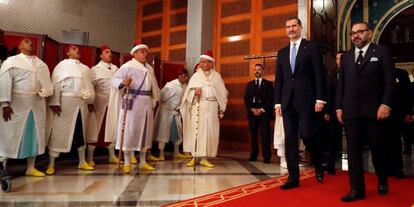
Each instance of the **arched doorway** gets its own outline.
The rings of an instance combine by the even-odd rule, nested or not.
[[[410,6],[401,12],[391,19],[383,30],[381,34],[378,38],[378,43],[389,46],[391,49],[396,62],[401,66],[401,62],[409,65],[410,61],[412,67],[414,63],[414,6]]]

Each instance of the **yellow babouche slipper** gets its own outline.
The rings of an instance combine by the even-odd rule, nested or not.
[[[55,173],[55,168],[53,167],[48,167],[45,173],[48,175],[54,175]]]
[[[141,166],[139,166],[139,170],[149,171],[153,171],[156,169],[147,163],[145,163]]]
[[[195,165],[195,159],[194,158],[192,159],[187,163],[187,167],[194,167]]]
[[[116,157],[112,157],[110,158],[109,159],[109,163],[112,164],[118,164],[120,161],[121,160]]]
[[[125,174],[129,174],[131,171],[131,165],[124,165],[123,167],[123,171]]]
[[[78,166],[78,169],[83,170],[94,170],[95,168],[90,166],[86,163],[85,163],[80,166]]]
[[[133,164],[137,164],[138,162],[135,156],[131,156],[130,163]]]
[[[44,177],[46,176],[45,173],[42,172],[34,168],[32,169],[28,172],[26,172],[26,176],[40,177]]]
[[[206,167],[213,168],[215,167],[215,165],[211,163],[207,160],[204,160],[200,162],[201,165]]]
[[[95,167],[97,165],[93,162],[95,161],[91,161],[86,163],[91,167]]]
[[[146,159],[146,160],[151,161],[160,161],[158,158],[152,155],[149,155]]]
[[[165,156],[164,155],[160,155],[158,158],[159,161],[165,161]]]
[[[191,156],[186,154],[180,153],[176,153],[178,154],[174,154],[174,158],[190,158]]]

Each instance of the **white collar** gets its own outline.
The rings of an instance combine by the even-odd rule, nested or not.
[[[76,59],[74,59],[68,58],[67,60],[71,61],[77,64],[80,64],[80,61]]]
[[[359,51],[363,51],[362,54],[364,57],[371,43],[370,42],[366,45],[361,49],[360,49],[356,47],[355,46],[355,51],[354,52],[357,57],[359,55]]]
[[[111,63],[107,63],[101,60],[100,63],[101,64],[105,66],[107,66],[111,67],[112,66]]]
[[[295,45],[296,43],[296,46],[298,49],[301,43],[302,39],[303,38],[299,38],[299,39],[293,42],[291,40],[290,45],[292,48],[294,43]]]
[[[26,55],[22,53],[18,54],[26,58],[34,58],[34,55]]]

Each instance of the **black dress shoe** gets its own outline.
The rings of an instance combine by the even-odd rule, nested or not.
[[[266,164],[270,164],[272,162],[269,160],[264,160],[263,162]]]
[[[359,193],[355,191],[351,191],[350,193],[342,197],[341,196],[341,201],[344,202],[353,202],[353,201],[365,199],[365,195],[363,193]]]
[[[255,157],[251,157],[247,160],[250,161],[256,161],[258,159]]]
[[[299,187],[299,181],[289,180],[287,182],[280,186],[281,191],[282,190],[286,190]]]
[[[388,192],[389,187],[388,184],[379,184],[378,187],[378,193],[381,195],[386,195]]]
[[[322,182],[324,178],[324,170],[321,168],[315,168],[315,175],[318,182]]]

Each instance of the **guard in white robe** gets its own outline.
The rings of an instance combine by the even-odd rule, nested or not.
[[[164,151],[165,145],[171,140],[174,144],[174,158],[187,158],[190,156],[179,152],[179,147],[182,142],[182,123],[181,116],[179,112],[180,103],[181,103],[182,96],[186,87],[188,79],[188,73],[186,69],[182,69],[178,74],[178,78],[169,82],[165,85],[161,91],[160,104],[157,111],[155,118],[155,124],[154,137],[158,142],[158,146],[160,153],[158,160],[162,161],[165,160]]]
[[[147,62],[148,46],[137,41],[130,53],[134,58],[121,66],[119,70],[115,72],[111,82],[112,86],[108,108],[108,113],[106,127],[105,138],[116,137],[116,149],[120,149],[122,137],[123,139],[122,151],[124,152],[124,173],[129,173],[131,170],[131,157],[134,151],[140,151],[140,158],[139,169],[152,171],[154,168],[146,162],[146,151],[151,148],[153,136],[153,123],[154,109],[159,99],[160,92],[153,68]],[[129,88],[129,93],[126,95],[126,88]],[[123,121],[126,112],[125,123]],[[123,137],[122,134],[123,128],[124,130]]]
[[[45,152],[46,140],[45,132],[46,128],[46,103],[45,98],[53,94],[53,86],[50,80],[49,70],[46,64],[32,53],[33,49],[33,42],[28,38],[23,38],[19,44],[20,54],[10,57],[2,64],[0,71],[0,105],[2,109],[0,112],[2,118],[0,120],[0,157],[18,159],[22,159],[27,158],[27,166],[26,175],[40,177],[46,176],[43,172],[38,171],[35,167],[35,160],[37,155],[41,155]]]
[[[88,165],[85,158],[85,145],[88,141],[87,138],[87,124],[96,120],[88,120],[89,113],[95,109],[93,105],[95,95],[91,80],[90,69],[79,61],[80,57],[79,48],[73,45],[69,45],[65,50],[68,59],[62,60],[55,68],[52,74],[52,81],[54,85],[54,94],[49,100],[48,104],[53,112],[53,116],[51,132],[48,145],[50,158],[49,165],[46,174],[51,175],[55,173],[55,159],[61,153],[66,153],[73,149],[77,149],[79,157],[79,163],[78,168],[82,170],[94,170],[94,168]]]
[[[111,63],[113,55],[110,48],[106,45],[102,45],[100,48],[100,58],[101,60],[98,64],[91,68],[92,72],[92,82],[94,86],[95,94],[95,111],[91,113],[89,119],[96,119],[96,127],[88,125],[88,137],[95,138],[98,140],[99,133],[105,126],[104,119],[106,116],[107,109],[109,101],[109,97],[111,86],[111,80],[114,73],[118,70],[117,66]],[[106,141],[110,141],[111,144],[107,147],[109,151],[109,163],[118,163],[119,159],[115,156],[115,152],[114,147],[116,137],[113,137],[106,140]],[[87,161],[90,166],[94,167],[95,165],[93,158],[94,151],[96,147],[95,144],[88,143],[88,150]]]
[[[183,147],[185,152],[190,152],[197,158],[202,157],[200,164],[207,167],[214,167],[214,165],[207,160],[207,157],[215,157],[217,153],[219,141],[220,122],[219,121],[224,115],[226,109],[228,93],[220,74],[214,70],[214,60],[212,51],[209,50],[204,54],[200,56],[200,68],[191,78],[183,96],[180,111],[183,117]],[[196,164],[196,160],[193,158],[186,166],[191,167]]]

